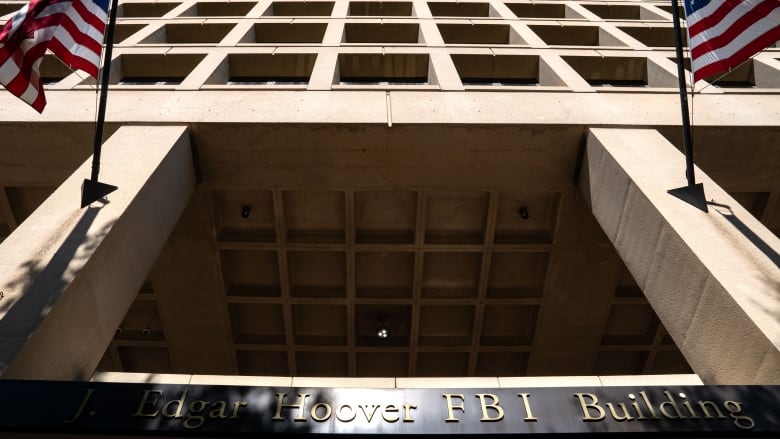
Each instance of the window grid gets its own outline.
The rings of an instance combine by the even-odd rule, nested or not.
[[[153,65],[142,69],[128,81],[119,78],[112,82],[120,87],[131,81],[134,86],[198,87],[309,87],[315,72],[320,83],[331,71],[330,88],[394,88],[424,85],[439,89],[472,89],[511,90],[518,87],[539,90],[577,88],[570,85],[584,81],[593,88],[589,91],[609,92],[612,87],[640,92],[673,92],[666,83],[659,85],[646,80],[650,64],[676,76],[670,7],[665,2],[653,1],[630,3],[615,1],[498,1],[404,0],[376,1],[367,0],[261,1],[169,1],[132,0],[119,2],[114,61],[121,66],[121,57],[158,52],[197,55],[202,60],[216,56],[224,59],[209,66],[189,63],[187,68],[175,67],[177,75],[161,75]],[[233,75],[235,80],[213,81],[216,71],[230,56],[245,53],[311,54],[315,62],[302,74],[290,75],[284,68],[270,69],[260,75]],[[539,70],[540,55],[571,57],[574,50],[578,57],[592,57],[587,75],[582,73],[582,68],[567,62],[555,64],[554,80],[540,80],[539,75],[501,75],[496,72],[464,76],[461,71],[470,69],[464,63],[486,61],[485,54],[511,56],[520,62],[529,61],[533,64],[517,68]],[[398,59],[426,58],[426,68],[411,75],[394,75],[389,67],[380,74],[365,72],[344,75],[343,58],[353,57],[358,50],[377,63],[390,66]],[[723,92],[772,89],[775,84],[763,84],[754,77],[752,61],[717,84]],[[614,78],[610,71],[627,58],[626,52],[632,53],[627,57],[644,59],[636,64],[645,66],[645,71],[632,73],[632,78]],[[0,22],[4,22],[23,2],[8,1],[0,3]],[[448,74],[457,78],[461,83],[439,84],[438,78]],[[448,51],[451,57],[430,57],[431,52],[443,49]],[[316,56],[335,49],[337,58]],[[64,74],[47,77],[47,83],[56,83]],[[95,83],[87,80],[76,83],[76,87]]]

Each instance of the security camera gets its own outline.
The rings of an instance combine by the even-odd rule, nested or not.
[[[522,219],[527,220],[529,217],[529,213],[527,208],[523,206],[518,209],[518,213]]]

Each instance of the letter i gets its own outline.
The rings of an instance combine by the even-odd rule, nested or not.
[[[634,394],[630,394],[629,393],[628,398],[632,401],[631,404],[634,408],[637,414],[636,420],[642,420],[647,419],[641,410]]]
[[[679,393],[679,397],[684,401],[682,406],[685,406],[689,413],[691,419],[700,419],[700,418],[694,411],[694,410],[691,405],[690,401],[688,401],[685,393]]]

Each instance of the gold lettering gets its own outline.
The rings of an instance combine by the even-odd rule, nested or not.
[[[330,405],[326,403],[317,403],[311,408],[310,412],[312,419],[318,422],[323,422],[330,418],[331,414],[332,414],[332,410]],[[320,407],[325,408],[325,414],[321,417],[317,416],[317,412]]]
[[[226,401],[218,401],[214,403],[213,402],[212,407],[217,406],[214,408],[209,412],[209,418],[219,418],[223,419],[227,417],[225,413],[226,405]]]
[[[92,388],[88,388],[85,396],[78,410],[74,416],[69,420],[63,421],[66,423],[71,423],[80,417],[89,400],[96,389]],[[91,412],[90,415],[94,414],[94,412]]]
[[[650,414],[653,419],[659,419],[645,391],[638,392],[642,397],[645,403],[648,408]]]
[[[194,429],[198,428],[204,424],[205,420],[205,416],[200,415],[201,412],[207,408],[209,403],[203,400],[195,400],[189,404],[188,409],[185,420],[183,421],[183,425],[185,429]]]
[[[418,405],[408,403],[404,403],[404,415],[403,422],[413,422],[413,420],[411,416],[411,409],[416,409]]]
[[[630,394],[628,395],[629,399],[633,402],[631,404],[637,413],[637,419],[642,420],[646,419],[646,418],[641,410],[634,394]]]
[[[662,415],[670,419],[686,419],[686,417],[682,414],[673,397],[670,392],[667,390],[662,393],[667,397],[667,401],[665,401],[659,404],[659,409]],[[672,414],[668,413],[667,407],[671,407],[675,413]]]
[[[686,407],[691,419],[700,419],[700,418],[695,412],[692,406],[690,401],[686,400],[686,395],[683,393],[679,393],[679,397],[684,401],[682,406]]]
[[[162,408],[161,413],[163,417],[171,418],[172,417],[176,419],[183,417],[183,415],[181,414],[185,399],[189,389],[184,388],[179,399],[168,401]],[[169,411],[170,406],[175,403],[177,406],[175,413],[171,414]]]
[[[751,417],[744,415],[739,415],[742,410],[742,404],[738,402],[734,401],[725,401],[723,405],[729,412],[731,417],[734,421],[734,425],[741,429],[747,430],[751,429],[755,427],[755,423]]]
[[[159,400],[159,398],[163,396],[163,392],[159,390],[145,390],[144,395],[135,414],[131,415],[134,416],[151,417],[153,418],[157,416],[160,410],[156,410],[152,413],[144,413],[144,407],[149,404],[151,404],[151,408],[154,409]],[[150,401],[149,398],[151,394],[157,394],[158,396]]]
[[[699,401],[698,404],[702,410],[705,418],[708,419],[712,419],[716,416],[712,416],[707,408],[708,406],[715,410],[717,414],[717,418],[721,418],[722,419],[727,418],[723,414],[718,406],[714,402],[710,401]]]
[[[304,409],[305,402],[309,395],[305,393],[299,393],[299,404],[284,404],[283,402],[286,395],[285,393],[276,393],[277,399],[277,408],[275,414],[271,419],[278,421],[285,419],[281,416],[281,412],[283,408],[298,408],[298,416],[292,419],[295,421],[306,421]]]
[[[248,403],[244,401],[235,401],[233,405],[233,411],[231,416],[230,417],[231,419],[235,419],[239,417],[238,414],[239,408],[247,406]],[[294,419],[297,420],[299,419]]]
[[[379,407],[378,405],[359,405],[360,408],[368,422],[370,423],[375,413]],[[366,407],[371,407],[371,409],[370,414],[366,412]]]
[[[526,416],[524,419],[525,422],[535,422],[539,420],[535,417],[534,417],[531,410],[529,398],[530,398],[530,393],[520,393],[517,395],[522,398]]]
[[[350,405],[346,404],[341,406],[337,409],[336,416],[337,419],[342,422],[350,422],[354,420],[356,416],[356,412],[354,411]],[[342,418],[342,413],[344,409],[344,408],[348,408],[350,410],[351,416],[351,417],[346,418]]]
[[[396,413],[400,410],[394,405],[387,405],[384,411],[382,416],[385,421],[390,423],[397,422],[400,418],[396,415],[393,417],[388,418],[387,415],[389,413]]]
[[[611,413],[613,418],[617,421],[621,421],[632,420],[633,418],[628,412],[625,403],[618,403],[617,405],[622,411],[622,415],[618,415],[616,412],[614,403],[608,402],[606,404]]]
[[[578,399],[583,412],[583,416],[582,420],[586,422],[591,422],[600,421],[605,418],[606,414],[603,408],[598,405],[598,399],[595,395],[588,393],[575,393],[574,396]],[[590,408],[591,409],[595,410],[599,414],[595,417],[591,416]],[[585,397],[590,398],[591,402],[586,404]]]
[[[453,413],[454,409],[458,409],[465,413],[465,409],[462,403],[458,407],[453,405],[452,398],[455,397],[460,398],[462,402],[465,400],[463,394],[443,394],[443,397],[447,400],[448,417],[444,420],[447,422],[459,422],[459,419],[455,418]]]
[[[479,420],[482,422],[494,422],[502,420],[504,416],[504,412],[502,408],[499,404],[499,399],[497,395],[493,394],[476,394],[475,396],[480,399],[480,401],[483,417]],[[488,414],[488,409],[495,410],[497,417],[490,417]],[[490,404],[487,404],[485,398],[488,397],[494,402]]]

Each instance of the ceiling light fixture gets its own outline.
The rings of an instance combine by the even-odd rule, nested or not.
[[[389,338],[391,334],[391,332],[388,328],[383,325],[380,325],[377,329],[375,334],[378,339],[381,340],[385,340]]]

